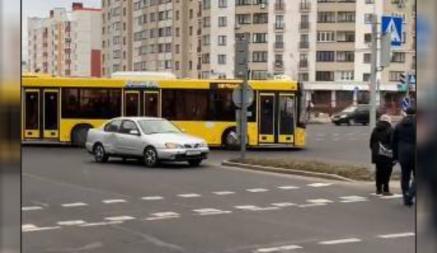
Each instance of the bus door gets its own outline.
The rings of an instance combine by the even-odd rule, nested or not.
[[[144,94],[144,116],[151,117],[159,117],[160,115],[160,96],[159,91],[145,91]]]
[[[132,116],[137,117],[135,116],[140,116],[140,91],[138,90],[127,90],[126,92],[125,90],[124,102],[125,100],[124,115],[127,116]]]
[[[260,93],[259,98],[259,144],[292,144],[294,141],[295,117],[295,98],[293,93],[275,93]]]
[[[293,94],[281,93],[279,94],[278,113],[278,142],[285,144],[290,144],[294,142],[294,133],[296,121],[295,118],[295,98]]]
[[[24,91],[24,138],[40,138],[40,91],[37,89],[28,89]]]
[[[276,101],[274,93],[260,93],[259,98],[259,137],[259,141],[261,144],[270,143],[275,143],[275,123],[276,119],[275,108]]]
[[[59,106],[60,108],[59,101],[59,91],[56,89],[44,89],[42,98],[43,100],[43,121],[42,119],[43,125],[43,138],[52,139],[57,139],[59,136]]]

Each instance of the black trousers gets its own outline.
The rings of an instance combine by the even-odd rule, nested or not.
[[[411,200],[411,193],[410,191],[415,189],[411,189],[410,180],[411,182],[411,173],[415,174],[414,165],[414,161],[402,161],[400,162],[401,168],[401,187],[404,199],[404,201],[408,201]]]
[[[391,163],[381,162],[377,162],[376,165],[376,185],[377,191],[384,192],[389,192],[389,183],[393,168],[393,166]]]

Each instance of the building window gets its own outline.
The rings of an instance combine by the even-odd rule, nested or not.
[[[364,53],[363,56],[363,63],[370,63],[371,61],[371,54],[369,53]]]
[[[338,12],[337,18],[337,22],[355,22],[355,12]]]
[[[225,65],[226,63],[226,55],[222,54],[218,55],[218,64],[221,65]]]
[[[266,80],[268,77],[268,72],[264,70],[254,70],[250,73],[252,73],[252,79],[257,80]]]
[[[321,31],[317,33],[317,41],[320,42],[334,42],[335,40],[335,32],[333,31]]]
[[[337,51],[337,61],[340,62],[353,62],[354,60],[354,51]]]
[[[219,8],[227,8],[227,0],[219,0],[218,3]]]
[[[337,42],[355,42],[355,32],[349,31],[341,31],[337,32]]]
[[[211,5],[211,1],[209,0],[203,0],[203,9],[208,10],[206,9],[210,9]]]
[[[335,12],[318,12],[318,23],[331,23],[335,22]]]
[[[251,24],[251,15],[249,14],[237,14],[236,20],[237,18],[237,23],[241,25],[247,24]]]
[[[393,52],[391,62],[396,63],[404,63],[405,61],[405,53],[403,52]]]
[[[334,72],[330,71],[316,71],[316,81],[334,81]]]
[[[252,54],[252,62],[267,62],[267,60],[268,52],[266,51],[254,51]]]
[[[365,0],[365,3],[368,4],[374,4],[374,0]]]
[[[236,0],[236,6],[247,5],[251,5],[253,1],[251,0]]]
[[[372,42],[372,38],[371,33],[365,33],[364,36],[364,43],[371,43]]]
[[[370,79],[370,73],[364,73],[363,76],[363,80],[364,82],[368,82]]]
[[[221,27],[226,27],[227,25],[227,17],[225,16],[222,16],[218,17],[218,26]]]
[[[402,71],[390,71],[389,74],[389,80],[392,81],[399,81],[401,78],[401,74],[405,73]]]
[[[253,43],[267,43],[267,33],[254,33],[253,36]]]
[[[224,35],[219,35],[218,38],[218,45],[221,46],[225,46],[226,44],[226,40],[228,38]]]
[[[335,61],[335,52],[333,51],[317,51],[316,56],[316,61],[319,62],[331,62]]]
[[[203,45],[206,46],[210,45],[210,35],[203,35],[202,37]]]
[[[309,74],[307,73],[299,73],[298,76],[298,81],[308,81],[309,79]]]
[[[364,23],[367,24],[371,24],[372,22],[372,15],[374,15],[370,13],[366,13],[364,16]]]
[[[263,24],[268,23],[268,13],[256,13],[254,14],[253,15],[253,23],[256,24]]]
[[[202,63],[205,64],[209,64],[210,62],[210,54],[208,53],[204,54],[202,54]]]
[[[349,81],[354,79],[354,71],[340,71],[336,72],[336,78],[335,78],[336,80],[345,81],[349,80]]]
[[[203,20],[203,27],[206,28],[210,27],[211,26],[210,21],[210,17],[204,17]]]

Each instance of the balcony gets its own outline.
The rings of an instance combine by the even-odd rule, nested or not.
[[[299,48],[302,49],[308,49],[309,47],[309,42],[307,41],[300,41],[299,44]]]
[[[300,22],[299,25],[299,30],[309,30],[310,26],[310,22]]]
[[[305,2],[301,2],[299,6],[300,13],[301,12],[309,12],[311,9],[311,3],[309,2],[303,1]]]
[[[285,28],[285,23],[281,22],[282,23],[274,23],[274,28],[277,30],[284,30]]]
[[[275,8],[274,6],[276,12],[281,12],[285,11],[286,7],[286,6],[285,2],[278,2],[274,4]]]
[[[282,60],[278,60],[274,62],[274,65],[275,69],[282,69],[284,64],[283,65],[283,61]]]
[[[299,63],[299,68],[308,68],[308,60],[300,60]]]

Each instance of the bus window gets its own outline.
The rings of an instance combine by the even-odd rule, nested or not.
[[[154,117],[158,117],[159,115],[159,93],[157,92],[146,92],[144,95],[144,114],[145,116]]]
[[[279,134],[282,135],[293,135],[294,129],[294,100],[292,96],[290,95],[282,95],[280,96],[279,105],[279,109],[280,125]]]
[[[140,111],[139,102],[139,92],[126,92],[125,97],[125,116],[139,116]]]
[[[25,126],[27,130],[32,130],[39,129],[39,92],[35,91],[37,92],[26,92],[25,99],[25,106],[26,114]]]
[[[162,113],[163,117],[170,120],[189,121],[196,120],[200,121],[207,120],[208,110],[208,90],[162,90]]]
[[[44,95],[44,129],[47,130],[57,130],[58,128],[58,93],[57,91],[55,92],[45,92]]]

